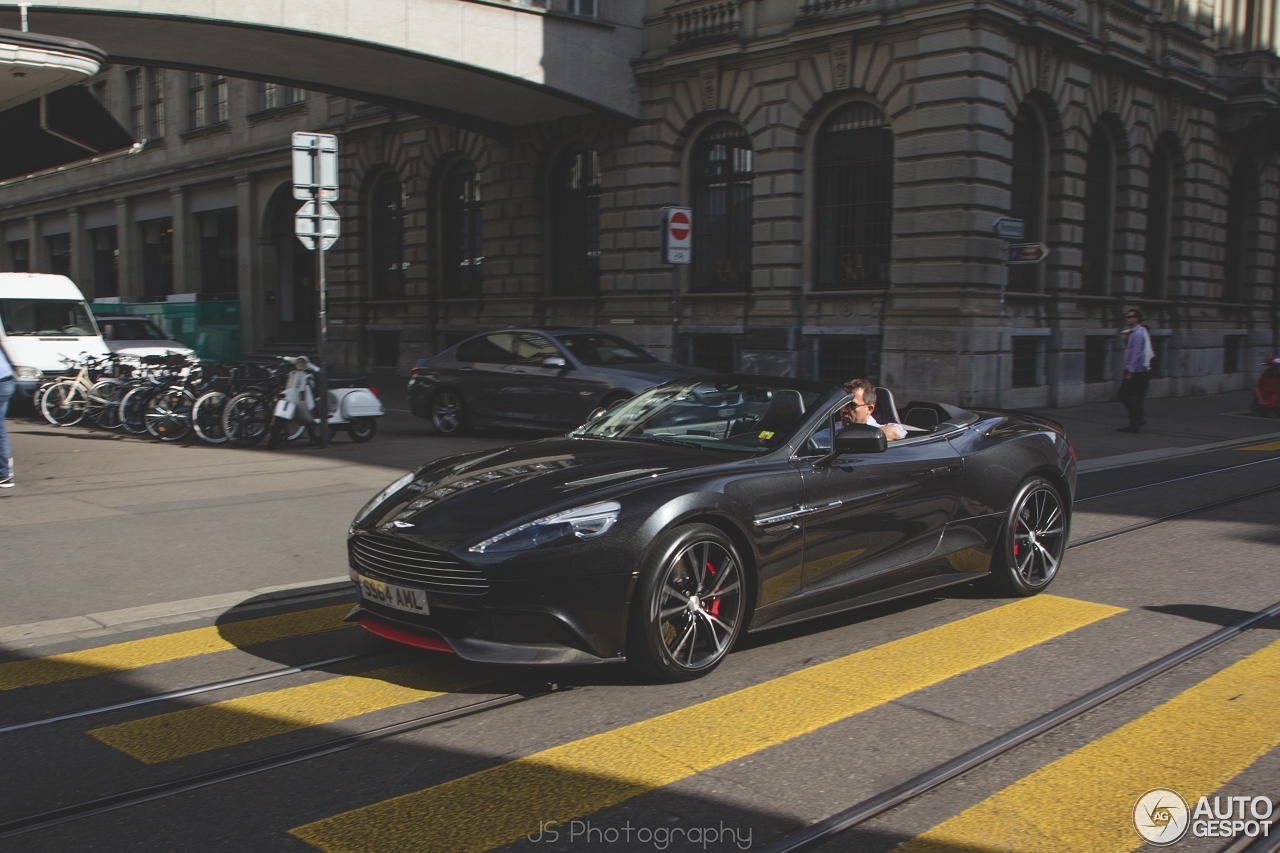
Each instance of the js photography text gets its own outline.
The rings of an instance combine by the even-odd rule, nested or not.
[[[637,827],[628,822],[621,826],[596,826],[589,821],[573,820],[566,824],[558,821],[539,821],[538,831],[527,836],[528,840],[535,843],[555,843],[559,842],[608,844],[636,842],[653,845],[654,849],[665,850],[671,845],[679,843],[699,846],[705,850],[711,845],[731,844],[739,850],[749,850],[752,845],[752,828],[726,827],[722,821],[718,827]]]

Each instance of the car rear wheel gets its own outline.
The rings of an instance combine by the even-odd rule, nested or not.
[[[437,391],[431,398],[430,411],[432,425],[441,436],[456,436],[465,434],[469,427],[462,395],[448,388]]]
[[[1064,556],[1069,530],[1069,510],[1058,487],[1045,478],[1033,476],[1022,484],[1010,505],[992,565],[993,577],[1003,593],[1016,596],[1029,596],[1044,591],[1056,575]]]
[[[732,541],[720,530],[707,524],[694,524],[672,529],[659,538],[653,557],[641,577],[634,602],[627,658],[648,674],[665,681],[687,681],[706,675],[722,662],[738,638],[745,621],[746,601],[743,563]]]

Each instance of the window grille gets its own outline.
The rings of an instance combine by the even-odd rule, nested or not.
[[[28,272],[30,268],[28,249],[28,241],[24,239],[7,242],[7,245],[11,270],[15,272]]]
[[[832,337],[823,336],[817,339],[815,368],[813,373],[814,379],[825,384],[835,386],[856,378],[867,378],[874,382],[879,381],[880,338],[868,336]]]
[[[1040,357],[1042,340],[1037,337],[1013,337],[1012,342],[1012,387],[1034,387],[1040,385]]]
[[[1239,302],[1243,297],[1243,286],[1245,274],[1245,254],[1247,246],[1246,231],[1255,206],[1259,182],[1256,168],[1251,157],[1245,155],[1236,165],[1232,172],[1229,188],[1223,296],[1226,301]]]
[[[208,297],[238,298],[238,261],[237,208],[199,212],[195,217],[199,235],[201,286],[201,294]]]
[[[1241,371],[1241,354],[1243,337],[1238,335],[1224,336],[1224,373],[1236,373]]]
[[[389,299],[404,297],[404,272],[408,265],[405,259],[402,185],[397,175],[387,172],[377,180],[370,195],[370,251],[372,294],[373,299]]]
[[[1105,295],[1109,292],[1116,174],[1114,145],[1110,133],[1103,124],[1098,123],[1091,134],[1087,158],[1085,190],[1084,255],[1082,274],[1084,294]]]
[[[819,138],[817,172],[817,287],[825,289],[849,289],[888,286],[890,278],[893,204],[893,136],[886,117],[871,104],[853,103],[839,110],[828,119]]]
[[[1048,178],[1047,159],[1047,142],[1041,120],[1033,107],[1023,105],[1016,116],[1013,139],[1011,216],[1024,221],[1024,242],[1041,242],[1044,235],[1045,202]],[[1008,286],[1011,291],[1036,292],[1041,289],[1042,264],[1037,264],[1011,265],[1008,270]]]
[[[1144,296],[1151,299],[1164,299],[1167,291],[1167,281],[1171,226],[1172,166],[1168,148],[1163,142],[1157,142],[1153,153],[1149,176],[1149,192],[1147,210],[1148,225],[1146,239]]]
[[[441,247],[443,290],[445,297],[470,297],[480,295],[484,259],[483,244],[483,217],[480,176],[474,164],[469,161],[461,161],[453,166],[444,181],[441,209]]]
[[[587,149],[567,152],[558,158],[553,169],[550,214],[551,246],[551,293],[558,295],[590,295],[598,292],[600,273],[600,211],[601,177],[598,152]]]
[[[1110,336],[1090,336],[1085,338],[1085,382],[1092,383],[1107,381],[1109,377],[1109,361],[1114,339]]]
[[[693,366],[705,368],[718,373],[733,373],[736,365],[734,336],[725,334],[697,335],[692,337],[690,345],[690,362]]]
[[[161,298],[173,293],[173,230],[171,217],[165,217],[137,223],[142,243],[142,296],[153,298]]]
[[[750,140],[738,126],[728,123],[721,123],[710,128],[699,141],[695,151],[693,168],[694,204],[693,290],[707,292],[744,291],[750,288],[752,260],[753,151]]]
[[[94,298],[119,296],[118,269],[118,247],[116,226],[101,227],[87,231],[92,251],[92,285]]]

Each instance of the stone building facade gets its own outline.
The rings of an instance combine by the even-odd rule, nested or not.
[[[186,293],[239,296],[250,348],[299,348],[314,341],[311,260],[292,237],[287,140],[293,130],[320,129],[341,137],[343,237],[329,256],[331,358],[348,369],[397,369],[479,330],[527,323],[605,327],[674,360],[720,368],[834,380],[866,373],[903,392],[972,404],[1065,405],[1111,397],[1121,370],[1119,327],[1126,307],[1144,310],[1158,350],[1153,396],[1244,389],[1276,345],[1280,319],[1280,21],[1276,0],[1070,0],[945,4],[889,0],[623,0],[594,4],[556,2],[549,14],[581,14],[581,26],[643,26],[649,49],[634,68],[643,110],[639,122],[604,115],[525,126],[505,137],[325,95],[183,72],[117,68],[104,75],[106,98],[116,115],[151,138],[143,152],[0,184],[4,268],[65,268],[90,291],[114,227],[120,298]],[[660,210],[670,204],[694,207],[695,264],[674,269],[661,262]],[[993,221],[1011,215],[1026,221],[1027,240],[1049,246],[1046,264],[1005,267]],[[171,282],[156,273],[168,227]],[[160,101],[169,111],[153,126]]]

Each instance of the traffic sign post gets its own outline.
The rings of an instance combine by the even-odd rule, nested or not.
[[[294,191],[294,198],[305,202],[295,215],[295,233],[304,246],[316,252],[316,277],[319,306],[318,325],[318,355],[321,368],[317,378],[316,405],[320,421],[320,445],[328,447],[329,419],[327,377],[327,287],[324,254],[340,237],[340,217],[330,202],[338,199],[337,137],[331,134],[307,133],[292,134]]]
[[[1004,377],[1003,370],[1004,333],[1005,329],[1006,299],[1009,265],[1040,264],[1048,255],[1049,249],[1044,243],[1029,243],[1011,244],[1006,241],[1002,248],[1001,265],[1001,274],[998,305],[997,369],[996,388],[996,408],[1000,407]],[[997,237],[1004,241],[1025,239],[1025,220],[1008,217],[1000,217],[992,225]]]
[[[680,301],[680,285],[679,266],[692,264],[693,220],[693,212],[690,207],[663,207],[661,211],[662,229],[662,253],[663,261],[672,267],[672,340],[673,354],[679,343]]]

